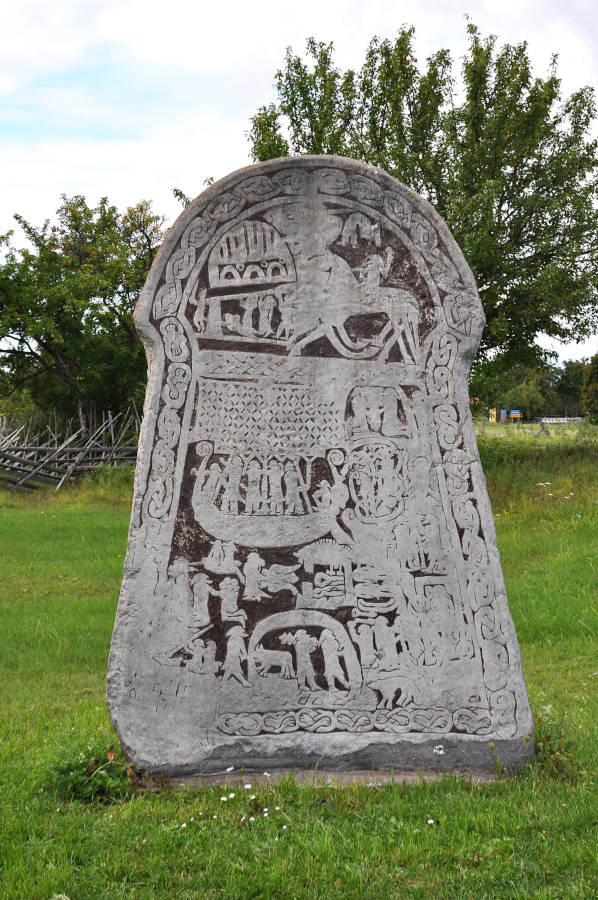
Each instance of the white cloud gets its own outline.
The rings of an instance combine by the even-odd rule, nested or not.
[[[0,77],[11,79],[15,90],[38,76],[64,70],[85,60],[90,47],[95,43],[93,20],[94,3],[87,0],[53,0],[49,3],[42,0],[21,0],[15,3],[6,2],[2,4],[0,14]]]
[[[537,343],[543,348],[557,353],[560,362],[571,360],[579,360],[583,358],[590,358],[598,353],[598,335],[589,338],[581,342],[573,342],[565,344],[547,336],[542,335],[537,338]]]
[[[128,60],[137,60],[187,71],[203,71],[219,75],[237,67],[251,77],[254,70],[274,73],[288,44],[301,51],[308,36],[335,41],[340,65],[357,65],[370,38],[375,34],[392,38],[403,23],[414,24],[420,45],[426,52],[447,45],[457,58],[465,46],[465,11],[460,1],[423,0],[407,8],[384,0],[305,0],[301,3],[282,6],[272,0],[249,3],[244,0],[230,0],[226,5],[179,0],[104,0],[55,0],[50,4],[41,0],[23,0],[15,4],[4,3],[0,15],[0,72],[25,81],[39,74],[59,71],[88,59],[91,53],[103,48]],[[589,2],[559,4],[545,0],[478,0],[470,16],[485,34],[495,32],[501,40],[516,41],[529,40],[531,55],[546,63],[554,49],[559,51],[564,67],[583,82],[596,73],[595,48],[598,16]]]
[[[12,142],[3,151],[3,163],[0,173],[0,194],[3,198],[0,220],[0,233],[16,227],[12,216],[16,211],[36,223],[52,216],[60,201],[60,194],[84,193],[89,203],[95,203],[104,194],[121,208],[143,198],[152,200],[155,210],[165,214],[172,220],[181,210],[172,196],[172,187],[179,187],[194,196],[202,191],[204,179],[211,176],[216,179],[249,162],[246,142],[243,133],[245,122],[202,119],[200,123],[183,117],[153,129],[144,137],[118,140],[62,139]],[[205,136],[218,134],[218,143]],[[14,242],[19,245],[21,235],[15,235]]]
[[[256,106],[273,99],[274,71],[282,64],[287,45],[302,54],[307,36],[335,43],[337,65],[359,67],[371,36],[393,38],[403,23],[415,25],[417,50],[421,59],[443,46],[449,48],[457,67],[467,46],[462,0],[424,0],[408,5],[382,0],[305,0],[298,4],[283,4],[269,0],[230,0],[225,4],[184,0],[51,0],[21,0],[0,5],[0,102],[4,102],[13,133],[0,149],[0,233],[12,227],[11,214],[17,210],[36,223],[53,214],[61,193],[84,193],[90,203],[105,195],[121,206],[145,197],[153,200],[155,208],[174,218],[180,209],[170,192],[175,185],[190,195],[201,192],[205,176],[219,177],[249,162],[245,132]],[[556,49],[565,94],[598,80],[598,11],[589,0],[500,0],[479,0],[469,9],[483,36],[496,33],[499,44],[527,41],[536,74],[546,75],[551,55]],[[561,352],[575,354],[571,345]]]

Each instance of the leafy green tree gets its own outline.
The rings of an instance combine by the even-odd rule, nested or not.
[[[503,394],[500,404],[502,408],[511,409],[519,409],[526,419],[546,415],[555,415],[558,411],[558,395],[555,389],[555,372],[554,368],[546,366],[544,367],[517,367],[513,374],[515,382],[511,388]]]
[[[163,218],[153,213],[149,202],[143,201],[121,213],[104,198],[92,209],[82,196],[64,197],[55,222],[36,227],[15,215],[31,245],[17,251],[9,243],[9,234],[2,240],[8,245],[0,268],[0,384],[6,392],[27,389],[39,407],[51,407],[70,415],[77,413],[83,426],[87,425],[92,408],[117,410],[134,400],[142,403],[145,378],[145,357],[133,323],[132,310],[163,236]]]
[[[565,362],[556,379],[555,388],[559,397],[561,407],[560,412],[565,416],[578,416],[582,410],[582,393],[587,364],[586,360],[576,361],[570,361]]]
[[[534,340],[540,332],[565,340],[586,335],[598,318],[598,143],[589,136],[597,112],[592,88],[586,87],[562,99],[555,55],[546,78],[533,76],[526,43],[497,47],[495,37],[482,38],[474,24],[468,24],[469,45],[458,80],[448,49],[435,52],[420,71],[413,48],[414,28],[403,27],[395,41],[372,39],[360,70],[342,72],[334,65],[333,45],[308,40],[306,62],[289,48],[283,67],[274,75],[278,102],[258,108],[248,133],[253,159],[260,160],[291,154],[340,154],[378,165],[429,199],[450,227],[476,277],[487,316],[477,374],[488,379],[493,369],[508,370],[515,362],[535,363],[542,355]]]
[[[585,370],[582,392],[582,398],[584,410],[594,419],[598,416],[598,353],[591,358],[591,359]]]

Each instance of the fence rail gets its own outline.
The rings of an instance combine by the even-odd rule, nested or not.
[[[96,418],[92,429],[76,428],[71,421],[59,427],[57,418],[49,422],[32,421],[13,426],[5,419],[0,420],[0,482],[13,488],[22,487],[33,489],[46,485],[54,485],[58,491],[69,478],[92,471],[103,465],[120,465],[134,462],[136,458],[139,421],[137,410],[133,409],[114,415],[108,413]]]

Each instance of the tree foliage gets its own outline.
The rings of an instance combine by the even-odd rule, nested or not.
[[[467,24],[469,44],[459,81],[448,50],[437,51],[420,70],[414,52],[414,28],[403,27],[395,41],[372,39],[360,71],[340,71],[334,64],[333,45],[308,40],[306,61],[289,49],[283,67],[275,75],[277,102],[257,109],[248,134],[255,161],[293,154],[339,154],[378,165],[430,200],[449,225],[477,279],[487,319],[478,366],[492,357],[494,366],[510,366],[517,362],[532,362],[541,356],[534,339],[541,332],[563,340],[583,337],[598,319],[598,143],[589,136],[596,112],[593,90],[586,87],[563,99],[555,56],[546,78],[533,75],[526,43],[497,47],[495,37],[482,38],[474,24]]]
[[[531,365],[517,363],[508,370],[495,369],[484,384],[478,372],[470,381],[471,394],[476,394],[479,388],[484,405],[491,408],[521,409],[526,419],[544,415],[555,416],[578,416],[586,413],[583,396],[588,369],[588,360],[567,361],[560,366],[554,365],[548,357]]]
[[[585,411],[591,415],[594,420],[598,415],[598,353],[591,359],[585,370],[582,391],[582,398]]]
[[[565,416],[578,416],[585,411],[582,394],[585,376],[588,366],[587,360],[581,360],[575,361],[571,360],[564,363],[555,380],[555,388],[560,400],[560,413]]]
[[[501,407],[509,409],[519,409],[527,419],[547,415],[556,415],[560,412],[559,407],[559,397],[555,387],[555,372],[549,367],[541,367],[537,366],[523,368],[516,374],[515,383],[504,395],[501,401]]]
[[[91,408],[118,410],[134,399],[142,403],[145,377],[145,356],[132,320],[132,311],[156,252],[163,238],[163,219],[152,212],[151,205],[144,200],[122,214],[103,197],[95,208],[89,207],[83,196],[63,197],[56,223],[35,227],[20,216],[15,216],[29,240],[29,246],[18,251],[8,244],[0,270],[0,381],[6,391],[27,388],[38,406],[55,408],[68,415],[77,412],[85,425]]]

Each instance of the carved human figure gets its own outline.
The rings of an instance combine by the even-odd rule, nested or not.
[[[464,628],[451,631],[450,637],[451,637],[449,653],[449,659],[453,660],[462,659],[469,659],[474,657],[474,648],[473,641]]]
[[[275,457],[269,461],[267,469],[268,497],[269,513],[275,515],[282,515],[284,512],[284,497],[282,485],[282,470],[281,463]]]
[[[391,625],[383,615],[377,615],[374,621],[374,630],[376,649],[379,660],[379,667],[380,671],[392,671],[398,668],[400,664],[397,648],[397,643],[401,630],[401,624],[397,616]]]
[[[205,674],[215,674],[220,669],[221,665],[216,658],[217,649],[216,644],[212,639],[205,642],[205,648],[203,652],[202,667],[202,672]]]
[[[230,457],[224,476],[224,490],[222,498],[222,511],[229,514],[238,515],[239,511],[239,504],[241,500],[241,480],[243,473],[243,460],[239,455],[235,454]]]
[[[225,577],[220,584],[220,589],[218,593],[221,599],[221,607],[220,616],[222,621],[237,621],[245,624],[247,617],[247,613],[238,607],[238,603],[240,587],[236,579],[231,577]]]
[[[414,521],[415,517],[413,513],[412,502],[407,504],[403,511],[393,523],[393,535],[396,552],[395,559],[399,567],[407,569],[421,568],[421,561],[417,552],[417,523]]]
[[[433,634],[427,629],[422,628],[421,633],[414,636],[410,642],[409,651],[413,663],[417,666],[436,666],[440,661],[438,636]]]
[[[352,415],[349,419],[349,424],[353,433],[380,433],[385,436],[390,437],[409,434],[409,428],[399,420],[397,409],[398,400],[396,391],[389,387],[368,386],[354,389],[350,397]]]
[[[202,493],[204,494],[212,500],[214,500],[216,496],[220,483],[222,472],[220,465],[216,462],[213,462],[210,466],[204,483],[201,488]]]
[[[206,471],[207,457],[204,457],[200,465],[191,469],[190,475],[195,479],[194,484],[191,502],[194,509],[198,506],[198,501],[206,497],[211,501],[215,500],[220,487],[222,471],[220,465],[215,460]]]
[[[293,633],[289,632],[285,633],[280,636],[280,643],[295,647],[296,667],[296,676],[299,688],[307,688],[313,691],[319,690],[315,680],[315,673],[311,659],[311,654],[318,648],[318,640],[303,629],[299,629]]]
[[[271,293],[267,293],[260,298],[258,302],[259,322],[257,332],[260,336],[266,336],[270,334],[272,330],[272,318],[276,305],[276,299]]]
[[[313,495],[315,502],[320,510],[326,511],[330,510],[332,503],[331,485],[327,479],[323,479],[316,490]]]
[[[240,304],[243,309],[243,313],[239,328],[239,333],[245,336],[252,336],[257,332],[253,326],[253,312],[257,305],[257,299],[253,296],[249,296],[241,299]]]
[[[243,672],[242,665],[247,659],[247,650],[245,642],[247,635],[242,625],[236,625],[229,629],[226,636],[227,640],[225,660],[222,666],[223,681],[234,679],[244,687],[248,687],[249,684]]]
[[[190,304],[197,306],[192,319],[194,328],[198,333],[202,333],[205,329],[206,305],[207,288],[203,288],[198,293],[197,299],[190,298]]]
[[[324,660],[324,678],[330,691],[335,690],[337,684],[346,689],[350,688],[345,676],[339,660],[342,655],[342,648],[337,638],[331,630],[324,628],[320,635],[319,644],[321,648]]]
[[[362,669],[369,668],[377,668],[379,663],[374,644],[374,633],[371,623],[362,621],[349,621],[347,625],[350,635],[354,643],[358,646],[360,655],[360,661]]]
[[[288,298],[285,296],[282,304],[279,305],[280,315],[280,320],[276,332],[276,337],[279,339],[290,339],[293,333],[294,323],[294,307]]]
[[[188,664],[189,669],[197,674],[213,675],[220,670],[221,664],[216,659],[216,654],[217,650],[215,642],[211,640],[207,642],[200,638],[193,642],[193,648],[194,654],[193,658]]]
[[[442,570],[445,557],[442,547],[440,523],[436,517],[431,512],[426,512],[419,517],[418,526],[418,537],[423,556],[427,562],[427,567],[431,572],[436,573]]]
[[[261,573],[265,564],[264,560],[257,552],[253,551],[248,554],[247,559],[243,567],[243,575],[245,582],[243,597],[243,601],[260,601],[265,595],[260,586]]]
[[[292,302],[294,318],[292,326],[295,352],[305,343],[311,342],[319,331],[325,332],[325,328],[317,328],[327,310],[329,314],[337,312],[341,326],[349,313],[344,309],[337,311],[340,298],[346,298],[345,303],[357,307],[360,300],[359,285],[348,263],[328,248],[342,230],[342,220],[328,212],[324,207],[319,206],[320,220],[316,228],[306,220],[304,210],[297,208],[287,220],[285,236],[293,254],[297,278],[294,298]],[[306,341],[302,336],[311,331]]]
[[[350,494],[345,482],[345,478],[349,469],[349,465],[346,461],[344,465],[338,468],[332,465],[330,467],[333,474],[333,482],[330,493],[331,504],[330,509],[331,513],[336,516],[346,507]]]
[[[223,323],[225,331],[235,334],[242,334],[242,329],[241,316],[239,315],[228,312],[223,314]]]
[[[352,415],[348,418],[348,426],[354,434],[368,431],[368,425],[366,415],[366,398],[362,389],[355,389],[352,393],[350,397]]]
[[[264,512],[262,496],[262,467],[260,461],[252,457],[247,466],[247,488],[245,494],[245,513],[249,515],[255,515]]]
[[[375,223],[361,213],[354,213],[349,216],[344,225],[340,242],[344,246],[349,245],[354,248],[358,248],[360,239],[369,243],[373,243],[379,248],[381,243],[379,223]]]
[[[366,305],[375,306],[379,305],[380,299],[380,280],[386,278],[390,270],[394,255],[391,247],[387,247],[382,255],[375,253],[367,257],[361,267],[360,271],[362,279],[364,301]]]
[[[293,462],[289,460],[285,463],[284,472],[285,504],[285,510],[287,514],[295,515],[304,513],[303,503],[301,497],[301,483],[295,466]]]
[[[235,557],[236,549],[234,542],[228,541],[215,540],[207,556],[201,562],[204,568],[213,573],[223,575],[236,575],[242,583],[244,579],[240,567]]]
[[[168,583],[170,595],[170,608],[173,618],[185,627],[190,627],[193,602],[193,596],[190,585],[189,572],[189,560],[184,557],[177,557],[168,568]]]
[[[210,596],[216,597],[219,593],[213,587],[212,583],[208,575],[203,572],[197,572],[191,579],[190,583],[192,588],[193,600],[193,608],[191,620],[192,627],[199,629],[204,628],[211,623],[211,619],[209,609],[209,600]]]

